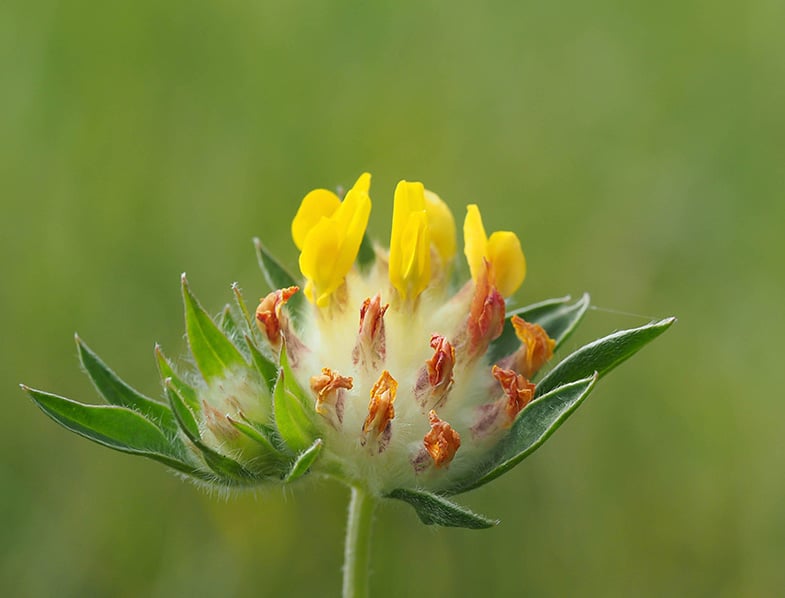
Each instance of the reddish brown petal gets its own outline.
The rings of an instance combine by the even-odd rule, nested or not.
[[[453,372],[455,364],[455,348],[444,336],[433,334],[430,341],[430,345],[434,350],[434,354],[431,359],[427,360],[424,368],[420,372],[414,390],[415,400],[425,409],[439,408],[443,405],[453,384]]]
[[[320,375],[312,376],[310,382],[311,389],[316,395],[316,410],[319,414],[330,418],[333,413],[338,423],[342,423],[343,419],[344,390],[348,390],[352,388],[353,382],[353,378],[342,376],[328,368],[323,368]]]
[[[440,419],[434,410],[431,410],[428,417],[431,429],[424,437],[423,442],[425,448],[430,455],[436,468],[447,466],[453,459],[461,443],[460,435],[446,422]]]
[[[377,369],[383,363],[386,352],[384,315],[389,305],[381,306],[381,297],[378,293],[373,299],[368,298],[364,301],[360,311],[360,322],[357,341],[352,353],[353,363],[356,364],[360,363],[369,369]]]
[[[508,425],[512,423],[517,415],[532,399],[534,395],[535,385],[527,380],[523,375],[517,374],[514,370],[503,369],[495,365],[492,368],[492,374],[495,379],[498,380],[506,396],[506,401],[505,410],[508,420]]]
[[[527,378],[531,378],[552,356],[555,345],[555,340],[551,339],[540,325],[527,322],[518,316],[513,316],[511,321],[517,336],[522,344],[513,356],[514,366],[517,371]]]
[[[368,410],[368,414],[362,428],[361,444],[364,446],[370,442],[378,447],[378,452],[382,452],[389,442],[391,431],[391,423],[396,414],[393,405],[396,396],[398,385],[397,381],[385,370],[374,385],[370,393],[371,397]]]
[[[443,336],[437,334],[433,334],[430,340],[430,347],[435,350],[432,358],[426,362],[430,385],[433,387],[448,387],[452,385],[453,381],[453,372],[455,361],[455,350],[451,343]]]
[[[470,308],[470,313],[468,321],[469,343],[469,353],[471,357],[485,353],[490,342],[500,336],[503,330],[505,315],[505,304],[504,299],[493,284],[493,275],[490,267],[486,260],[485,270],[476,284]]]
[[[256,311],[257,326],[267,337],[270,343],[277,348],[280,345],[282,329],[285,329],[288,324],[282,310],[283,305],[288,301],[290,297],[300,289],[295,286],[284,288],[272,292],[262,299]]]

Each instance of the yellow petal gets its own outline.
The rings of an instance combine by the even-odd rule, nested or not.
[[[427,214],[423,211],[411,213],[401,239],[402,265],[402,276],[405,289],[401,294],[404,299],[408,296],[416,297],[425,290],[431,279],[430,262],[430,246]]]
[[[352,189],[353,190],[361,192],[368,194],[370,189],[371,177],[370,173],[365,172],[359,176]]]
[[[484,271],[483,258],[487,259],[487,251],[488,239],[483,225],[481,216],[478,208],[475,204],[467,205],[467,211],[463,226],[464,240],[464,250],[473,280],[477,282]]]
[[[368,192],[368,186],[370,182],[370,174],[361,176],[356,185],[349,191],[332,219],[335,226],[335,234],[339,234],[342,240],[338,253],[335,257],[335,269],[341,273],[341,280],[350,271],[356,258],[365,233],[371,209],[371,202]]]
[[[424,290],[430,281],[430,238],[423,183],[400,181],[395,188],[389,262],[389,279],[402,298],[414,298]]]
[[[300,270],[309,283],[306,295],[320,306],[325,305],[330,294],[338,288],[344,279],[336,267],[337,263],[336,257],[340,251],[341,240],[333,220],[329,218],[322,218],[317,225],[312,228],[305,240],[299,260]]]
[[[499,292],[505,297],[511,296],[523,283],[526,273],[526,261],[517,235],[508,231],[496,231],[489,237],[487,248],[487,259],[491,263],[495,278],[495,284]]]
[[[298,249],[302,250],[308,232],[324,217],[330,217],[340,206],[341,202],[336,194],[326,189],[315,189],[307,194],[303,199],[299,208],[292,222],[291,231],[294,242]]]
[[[345,198],[329,216],[324,215],[307,230],[302,241],[299,263],[301,272],[307,280],[305,292],[307,297],[321,307],[326,305],[331,294],[342,285],[355,260],[366,229],[372,203],[368,194],[371,176],[365,173],[358,180],[354,187],[350,189]]]
[[[428,218],[428,224],[430,231],[430,241],[434,246],[444,266],[454,257],[456,249],[456,234],[454,218],[447,204],[436,194],[426,189],[424,193],[425,201],[425,208]]]

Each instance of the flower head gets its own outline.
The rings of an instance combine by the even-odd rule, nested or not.
[[[471,433],[487,419],[487,410],[506,396],[494,379],[493,365],[485,355],[490,344],[501,335],[505,319],[505,295],[496,288],[496,280],[502,281],[508,297],[520,284],[526,263],[515,233],[496,233],[486,240],[477,208],[470,205],[466,218],[466,251],[474,277],[459,289],[450,288],[448,273],[455,256],[456,234],[453,217],[447,205],[420,182],[401,181],[395,188],[389,252],[379,247],[373,269],[336,268],[332,259],[315,261],[310,269],[303,268],[308,248],[301,231],[319,215],[322,220],[339,209],[335,195],[319,190],[306,194],[292,227],[295,244],[301,249],[300,263],[304,277],[321,292],[311,294],[297,338],[297,350],[287,345],[297,364],[292,370],[298,386],[319,389],[310,419],[324,441],[323,458],[340,465],[341,475],[382,495],[400,487],[445,488],[486,460],[490,437],[497,437],[509,427],[510,419],[497,426],[486,426],[480,435]],[[341,386],[340,415],[325,407],[324,393],[334,379],[352,381]],[[306,235],[334,235],[337,227],[312,228]],[[355,260],[361,244],[355,239],[351,244],[355,255],[345,254],[346,263]],[[338,247],[340,243],[324,241],[323,247]]]
[[[250,311],[237,285],[233,286],[234,304],[212,319],[182,279],[186,331],[195,369],[183,374],[156,348],[166,405],[129,387],[78,338],[79,355],[87,373],[108,405],[88,405],[25,387],[39,406],[59,423],[103,445],[157,460],[209,486],[240,487],[272,482],[290,482],[309,473],[335,478],[374,495],[409,501],[424,522],[485,528],[493,522],[450,502],[444,497],[482,485],[505,472],[537,448],[588,395],[596,379],[668,328],[672,319],[616,333],[579,349],[538,379],[556,349],[580,321],[588,307],[588,298],[550,300],[510,311],[509,302],[526,277],[526,262],[517,234],[504,230],[487,235],[477,205],[468,205],[463,227],[464,254],[471,277],[456,285],[456,226],[449,206],[420,182],[402,181],[395,187],[389,249],[373,244],[365,234],[371,208],[370,175],[365,172],[343,198],[322,188],[306,194],[290,226],[302,277],[293,277],[257,242],[259,262],[272,290]]]

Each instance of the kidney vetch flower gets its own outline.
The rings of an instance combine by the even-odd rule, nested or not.
[[[552,299],[511,310],[511,299],[526,278],[526,261],[517,235],[507,230],[487,234],[477,205],[468,205],[463,223],[463,252],[470,277],[462,281],[455,221],[445,201],[418,182],[402,181],[395,187],[389,248],[372,242],[365,233],[371,209],[370,174],[364,173],[342,197],[320,188],[306,194],[290,226],[302,278],[293,277],[256,241],[259,264],[272,290],[250,311],[237,284],[233,285],[233,302],[213,319],[195,298],[186,279],[182,277],[186,332],[195,370],[178,369],[157,346],[155,352],[167,403],[146,397],[126,384],[77,337],[80,361],[107,405],[82,404],[56,395],[24,387],[46,415],[79,434],[114,449],[155,459],[205,486],[227,488],[291,482],[307,474],[335,478],[354,489],[347,543],[346,596],[362,586],[368,520],[374,503],[387,497],[410,503],[424,523],[475,528],[489,527],[496,522],[452,502],[451,496],[490,482],[534,451],[586,397],[600,377],[669,327],[673,318],[614,333],[576,350],[542,375],[543,368],[586,313],[590,297]]]

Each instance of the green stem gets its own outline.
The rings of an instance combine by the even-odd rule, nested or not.
[[[344,556],[343,579],[343,598],[366,598],[368,594],[368,582],[372,523],[376,501],[374,497],[361,488],[353,486],[348,515]]]

